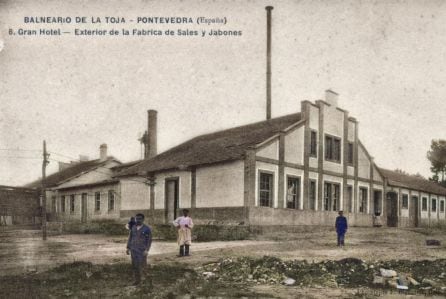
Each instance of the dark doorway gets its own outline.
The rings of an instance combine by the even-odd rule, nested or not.
[[[382,211],[382,191],[380,190],[374,190],[373,197],[374,202],[373,208],[374,206],[374,210],[373,212],[375,216],[380,216]]]
[[[387,193],[386,203],[387,219],[387,226],[392,227],[397,227],[398,223],[398,197],[397,193],[393,192],[388,192],[390,193]]]
[[[81,222],[85,223],[87,220],[87,193],[83,193],[81,196]]]
[[[419,219],[418,220],[419,208],[419,204],[418,197],[416,196],[412,196],[410,206],[409,212],[409,216],[410,226],[413,227],[418,227],[419,223],[418,225]]]
[[[165,219],[166,223],[170,223],[171,222],[177,218],[177,210],[179,207],[179,179],[177,178],[169,178],[165,180]]]

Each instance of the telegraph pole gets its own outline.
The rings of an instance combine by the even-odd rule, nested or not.
[[[46,142],[44,139],[43,144],[43,153],[42,174],[41,186],[42,194],[42,234],[43,240],[47,240],[47,223],[46,202],[46,192],[45,187],[46,171],[46,167],[49,163],[48,158],[49,158],[49,154],[47,153],[46,146]]]

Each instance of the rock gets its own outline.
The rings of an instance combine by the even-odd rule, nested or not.
[[[380,272],[382,277],[395,277],[397,276],[397,272],[393,270],[383,269],[385,268],[380,268]]]
[[[338,263],[343,264],[353,264],[358,265],[363,263],[363,260],[355,258],[345,258],[338,261],[340,262]]]
[[[373,284],[379,284],[383,285],[385,282],[384,278],[380,276],[375,275],[373,280]]]
[[[407,279],[411,285],[416,286],[420,285],[419,284],[419,282],[418,282],[413,278],[409,276],[408,275]]]
[[[288,277],[289,278],[284,279],[282,282],[282,284],[289,286],[291,286],[295,284],[296,282],[297,281],[293,279]]]
[[[398,284],[402,286],[407,286],[409,285],[409,281],[408,281],[406,276],[404,275],[400,275],[398,278]]]
[[[202,274],[207,278],[209,278],[215,276],[215,273],[211,272],[203,272]]]
[[[387,283],[388,285],[394,288],[398,288],[398,285],[396,281],[392,280],[388,280]]]
[[[326,282],[326,286],[330,287],[331,288],[338,288],[338,285],[336,281],[334,280],[329,280]]]
[[[433,239],[429,239],[427,240],[426,241],[426,245],[429,246],[440,246],[441,244],[442,243],[438,240]]]
[[[422,281],[423,284],[427,284],[433,287],[439,287],[439,284],[435,281],[425,278]]]
[[[124,288],[123,287],[124,294],[128,297],[132,295],[137,289],[137,287],[135,286],[128,286]]]

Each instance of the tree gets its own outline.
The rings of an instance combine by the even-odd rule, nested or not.
[[[438,182],[446,186],[445,173],[446,175],[446,140],[439,139],[437,140],[432,140],[430,149],[427,153],[427,157],[431,164],[431,170],[433,174],[431,180]]]

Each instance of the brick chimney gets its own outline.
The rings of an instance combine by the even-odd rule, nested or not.
[[[104,161],[107,160],[107,144],[101,144],[100,147],[100,161]]]
[[[148,110],[148,136],[147,140],[148,154],[147,158],[149,159],[157,155],[157,111],[155,110]]]
[[[329,89],[325,91],[325,101],[333,107],[338,107],[338,97],[339,95],[335,92]]]

